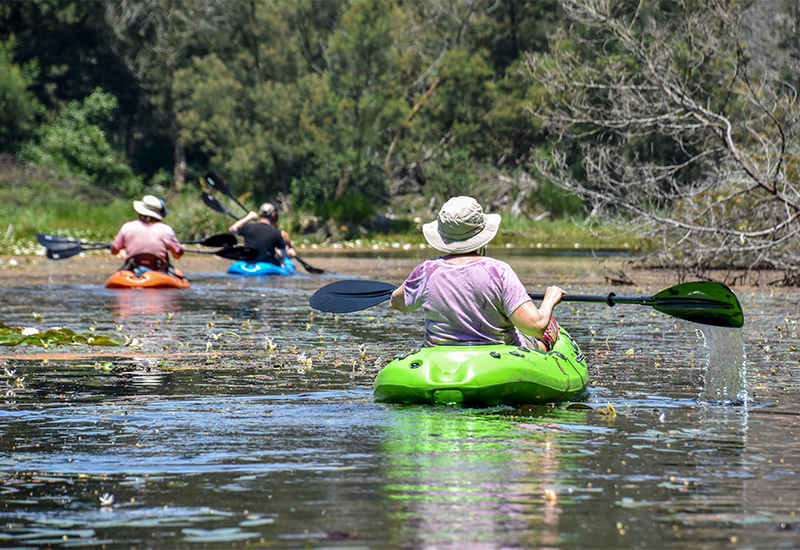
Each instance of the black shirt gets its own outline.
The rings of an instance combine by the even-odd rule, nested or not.
[[[245,241],[245,246],[258,250],[260,254],[252,263],[266,262],[275,265],[281,265],[282,259],[275,256],[275,248],[284,249],[286,245],[278,228],[264,223],[247,223],[236,232],[243,236]]]

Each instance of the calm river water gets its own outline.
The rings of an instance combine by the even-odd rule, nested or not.
[[[578,404],[477,409],[376,404],[370,391],[373,378],[389,357],[419,345],[423,328],[419,314],[391,312],[385,304],[361,312],[336,316],[312,311],[307,303],[315,288],[342,278],[371,278],[399,284],[419,259],[383,253],[357,256],[310,255],[304,259],[328,273],[284,278],[228,277],[224,260],[186,257],[178,263],[194,283],[188,290],[106,290],[101,284],[118,263],[102,255],[55,262],[39,259],[0,260],[0,323],[42,331],[55,327],[128,339],[128,346],[24,345],[0,347],[0,548],[462,548],[663,549],[800,548],[800,475],[798,290],[767,287],[734,287],[745,312],[745,328],[711,330],[634,305],[561,304],[556,315],[585,351],[592,381],[588,395]],[[506,256],[532,292],[556,282],[572,293],[650,295],[679,281],[627,271],[638,286],[612,287],[603,277],[616,269],[612,259]],[[707,370],[720,362],[746,387],[747,401],[737,404],[708,398]]]

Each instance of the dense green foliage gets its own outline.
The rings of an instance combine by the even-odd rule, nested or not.
[[[797,7],[782,0],[678,2],[577,0],[325,0],[259,0],[220,2],[213,0],[104,0],[100,1],[32,0],[0,4],[0,150],[51,170],[41,181],[69,179],[110,193],[124,204],[147,188],[168,196],[180,228],[192,232],[231,221],[204,217],[193,186],[212,170],[253,208],[266,199],[281,203],[294,233],[313,234],[318,241],[358,237],[376,232],[411,231],[452,194],[470,194],[514,224],[538,219],[612,222],[655,240],[667,253],[664,264],[732,265],[731,253],[750,266],[790,265],[800,252],[782,250],[780,261],[765,261],[761,251],[778,241],[789,242],[800,207],[797,179],[795,73]],[[683,237],[688,222],[694,238]]]
[[[18,120],[35,118],[44,126],[35,137],[20,124],[18,135],[7,135],[0,146],[36,164],[55,165],[67,173],[84,174],[97,185],[117,188],[129,197],[138,192],[135,180],[121,168],[124,161],[145,181],[168,174],[176,188],[211,169],[223,177],[237,194],[251,194],[256,202],[279,195],[300,210],[346,222],[366,221],[374,211],[386,208],[399,193],[414,192],[441,202],[454,193],[471,193],[499,206],[515,199],[521,190],[513,184],[497,187],[498,176],[507,181],[517,179],[535,145],[547,140],[540,123],[525,110],[537,91],[521,73],[526,51],[547,49],[547,32],[562,16],[556,1],[474,2],[402,2],[395,0],[265,0],[221,5],[203,0],[181,2],[110,0],[95,2],[37,0],[0,5],[0,38],[8,41],[0,62],[14,67],[18,82],[9,94],[30,109],[16,109]],[[14,53],[14,35],[27,44]],[[564,203],[561,215],[580,211]],[[103,113],[91,113],[103,97]],[[524,203],[525,210],[533,214],[537,205]],[[47,111],[31,110],[40,103]],[[119,101],[111,111],[111,97]]]
[[[0,80],[0,151],[17,149],[24,142],[32,136],[35,127],[36,117],[42,112],[43,108],[30,89],[38,75],[38,67],[35,61],[31,61],[22,66],[17,65],[14,61],[14,57],[16,42],[12,35],[6,42],[0,42],[0,74],[4,76]]]
[[[82,102],[72,101],[62,110],[51,124],[42,126],[38,140],[26,143],[20,151],[20,158],[35,165],[54,167],[67,175],[83,175],[99,187],[116,188],[129,197],[141,192],[142,184],[129,165],[122,161],[105,138],[101,123],[110,119],[117,104],[115,96],[101,92],[98,88]]]

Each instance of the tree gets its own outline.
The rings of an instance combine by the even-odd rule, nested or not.
[[[177,2],[170,0],[106,0],[105,18],[113,38],[112,46],[156,107],[162,125],[172,142],[174,158],[173,183],[180,190],[185,180],[186,161],[178,124],[175,119],[172,91],[173,81],[176,70],[189,62],[191,48],[198,48],[203,52],[202,37],[217,32],[226,18],[226,4],[218,0],[188,0]]]
[[[114,96],[97,89],[82,102],[76,101],[70,102],[59,114],[54,123],[41,126],[39,140],[25,144],[20,153],[21,159],[36,165],[53,167],[67,174],[86,176],[93,184],[103,187],[114,188],[130,197],[140,194],[142,187],[141,181],[108,142],[103,129],[104,124],[111,120],[118,101]]]
[[[43,111],[43,107],[30,90],[38,74],[38,65],[33,61],[20,66],[14,63],[13,59],[16,42],[13,37],[5,42],[0,42],[0,74],[4,75],[0,80],[0,152],[14,152],[21,143],[32,137],[35,127],[36,117]]]
[[[778,269],[795,278],[798,274],[800,219],[800,150],[796,83],[784,78],[782,73],[757,61],[776,57],[777,39],[763,40],[757,50],[748,23],[765,18],[776,5],[717,0],[676,2],[609,2],[602,0],[560,0],[575,26],[555,34],[549,55],[529,55],[528,65],[532,78],[547,90],[547,96],[530,108],[545,121],[552,136],[550,155],[540,154],[535,166],[556,185],[585,199],[594,220],[617,222],[655,245],[647,258],[652,266],[679,267],[700,276],[715,268]]]
[[[151,129],[147,124],[152,118],[149,105],[143,104],[134,79],[108,46],[103,3],[57,0],[29,0],[22,2],[0,2],[0,41],[14,39],[13,60],[20,68],[36,68],[35,75],[31,71],[28,89],[43,107],[35,120],[36,124],[51,121],[71,101],[81,101],[99,87],[121,99],[114,121],[104,126],[107,138],[116,148],[125,150],[126,156],[142,171],[155,172],[154,166],[161,158],[145,145],[153,142]],[[26,124],[17,128],[25,133],[25,139],[31,139]],[[0,77],[6,85],[12,86],[17,77],[6,80]],[[0,69],[0,76],[13,74]],[[8,111],[14,113],[18,105]]]

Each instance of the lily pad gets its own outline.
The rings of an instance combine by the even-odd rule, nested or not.
[[[93,333],[77,333],[67,328],[52,328],[43,332],[23,327],[10,327],[0,322],[0,346],[13,346],[25,344],[46,347],[53,345],[68,345],[81,344],[107,346],[120,346],[125,344],[125,339],[117,338],[107,334]]]

